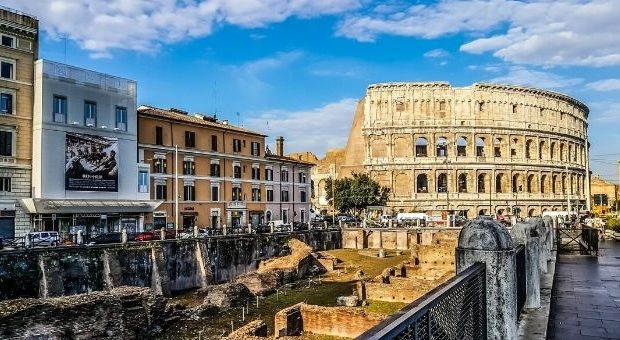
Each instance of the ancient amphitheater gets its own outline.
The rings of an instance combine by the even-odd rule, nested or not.
[[[381,83],[368,86],[365,97],[359,102],[346,147],[342,150],[329,151],[324,160],[318,160],[314,176],[316,205],[320,207],[325,204],[324,179],[336,174],[340,178],[353,172],[367,171],[382,184],[392,189],[392,195],[388,204],[388,212],[459,210],[472,217],[478,214],[505,213],[518,206],[521,216],[535,216],[546,210],[559,210],[589,206],[589,179],[587,121],[589,111],[586,105],[566,95],[541,89],[480,83],[458,88],[444,82],[424,83]],[[305,152],[296,157],[308,158]]]

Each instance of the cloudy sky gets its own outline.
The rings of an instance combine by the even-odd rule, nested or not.
[[[395,81],[448,81],[454,86],[466,86],[476,82],[496,82],[545,88],[573,96],[590,106],[589,131],[591,146],[591,163],[594,174],[617,182],[616,162],[620,157],[620,6],[620,0],[541,0],[521,1],[493,0],[393,1],[347,0],[4,0],[2,5],[37,15],[42,29],[40,57],[137,80],[139,104],[180,108],[191,112],[216,113],[219,118],[268,134],[272,143],[277,134],[286,137],[286,152],[309,150],[322,157],[328,148],[344,146],[357,100],[363,96],[368,84]]]

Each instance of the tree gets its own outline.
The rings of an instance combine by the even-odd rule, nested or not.
[[[331,178],[326,181],[326,197],[331,206],[333,199],[333,204],[338,211],[345,213],[353,212],[355,215],[359,215],[367,206],[382,206],[386,204],[390,189],[382,186],[367,174],[363,174],[353,173],[351,177],[333,180]]]

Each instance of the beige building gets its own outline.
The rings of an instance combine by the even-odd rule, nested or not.
[[[597,214],[606,214],[615,209],[613,208],[618,200],[620,193],[620,186],[603,179],[599,176],[594,175],[591,180],[592,211]]]
[[[547,210],[588,209],[590,197],[587,128],[588,108],[582,103],[563,94],[534,88],[488,84],[477,84],[457,89],[444,82],[426,83],[386,83],[370,85],[365,96],[358,105],[344,154],[336,161],[319,160],[317,169],[324,169],[328,164],[337,163],[339,177],[347,176],[354,171],[366,171],[381,184],[392,189],[387,212],[427,211],[435,213],[439,211],[458,211],[470,217],[480,214],[504,214],[518,209],[520,216],[536,216]],[[316,191],[321,192],[320,182]]]
[[[19,203],[19,199],[30,197],[31,193],[32,133],[33,102],[34,62],[38,56],[38,42],[39,34],[37,18],[30,15],[4,8],[0,8],[0,190],[0,238],[8,238],[21,236],[30,231],[30,218]]]

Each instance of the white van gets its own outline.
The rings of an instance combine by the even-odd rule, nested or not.
[[[26,246],[30,247],[37,246],[55,246],[59,244],[60,240],[58,232],[54,231],[39,231],[37,232],[31,232],[26,235]]]
[[[429,217],[426,213],[422,213],[416,212],[418,213],[398,213],[396,219],[399,223],[410,221],[421,220],[427,222],[431,219]]]

